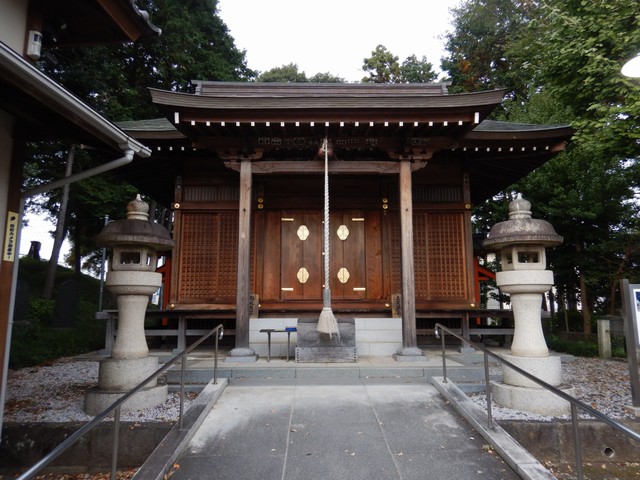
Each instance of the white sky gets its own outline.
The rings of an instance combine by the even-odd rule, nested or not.
[[[383,45],[402,62],[413,53],[420,59],[425,55],[436,71],[440,72],[440,59],[444,55],[442,35],[451,29],[449,9],[458,5],[461,0],[325,0],[316,3],[305,0],[218,0],[219,14],[229,29],[238,49],[245,50],[248,67],[254,70],[263,71],[293,63],[309,77],[319,73],[330,73],[351,82],[359,81],[366,75],[362,68],[363,62],[379,44]],[[29,227],[22,229],[20,255],[28,253],[31,240],[42,241],[41,256],[48,260],[53,242],[50,232],[55,228],[50,223],[29,214]],[[67,241],[62,251],[69,250]]]
[[[451,29],[449,9],[458,5],[461,0],[325,0],[316,3],[303,0],[218,0],[219,14],[229,29],[237,47],[246,51],[248,67],[261,72],[292,63],[297,64],[299,71],[304,71],[308,77],[327,72],[344,78],[348,81],[359,81],[366,75],[362,70],[363,62],[379,44],[383,45],[402,62],[413,53],[420,60],[424,54],[436,71],[440,73],[440,58],[444,55],[443,42],[439,37]]]
[[[22,229],[20,243],[20,255],[26,255],[29,251],[31,245],[31,241],[37,241],[41,242],[41,248],[40,253],[42,259],[49,259],[53,246],[53,238],[52,234],[55,230],[55,226],[44,217],[31,214],[27,214],[28,226]],[[63,263],[63,257],[64,253],[68,252],[70,248],[69,242],[65,239],[59,259],[59,263]]]

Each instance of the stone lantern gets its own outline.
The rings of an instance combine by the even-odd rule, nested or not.
[[[510,354],[504,355],[505,359],[542,380],[570,394],[573,388],[562,386],[561,356],[549,354],[542,327],[541,316],[542,295],[553,286],[553,272],[546,269],[546,248],[560,245],[563,239],[547,221],[531,218],[531,204],[520,196],[509,204],[509,220],[495,224],[484,242],[485,248],[498,251],[502,270],[496,274],[496,282],[501,291],[510,294],[514,320],[514,334]],[[561,415],[569,412],[569,403],[507,367],[503,367],[503,382],[493,382],[493,397],[497,404],[507,407],[547,415]]]
[[[127,219],[110,222],[96,238],[98,246],[112,248],[105,285],[109,291],[117,295],[118,315],[118,325],[116,337],[110,357],[100,362],[98,386],[88,390],[85,396],[85,412],[94,415],[100,413],[114,401],[156,371],[158,367],[158,358],[149,355],[144,329],[145,314],[149,298],[161,285],[162,275],[156,272],[157,252],[172,249],[173,243],[168,231],[159,224],[149,222],[149,206],[138,197],[127,205]],[[167,396],[167,385],[160,385],[153,381],[123,405],[122,411],[132,411],[164,403]]]

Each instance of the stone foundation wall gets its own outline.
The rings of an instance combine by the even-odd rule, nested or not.
[[[390,356],[402,347],[402,318],[355,318],[357,356]],[[249,336],[250,346],[258,355],[267,357],[267,333],[260,333],[260,329],[283,329],[297,326],[297,318],[255,318],[250,320],[250,329]],[[271,357],[286,357],[287,339],[287,333],[271,333]],[[291,335],[290,359],[295,358],[295,347],[297,343],[297,335],[294,331]]]

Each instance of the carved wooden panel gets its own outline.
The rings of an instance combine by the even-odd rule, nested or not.
[[[183,213],[182,218],[181,245],[181,256],[179,264],[179,301],[220,301],[231,302],[235,301],[236,291],[237,254],[238,232],[238,217],[237,212],[221,212],[219,213]]]
[[[239,190],[237,185],[185,185],[183,188],[183,201],[202,202],[221,202],[228,201],[237,202],[239,199]]]

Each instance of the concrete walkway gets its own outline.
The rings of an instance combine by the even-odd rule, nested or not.
[[[486,442],[452,407],[425,378],[334,378],[330,379],[316,378],[231,378],[228,385],[170,472],[171,480],[202,479],[207,478],[252,480],[345,479],[352,480],[471,479],[514,479],[519,478],[498,455],[488,450]]]

